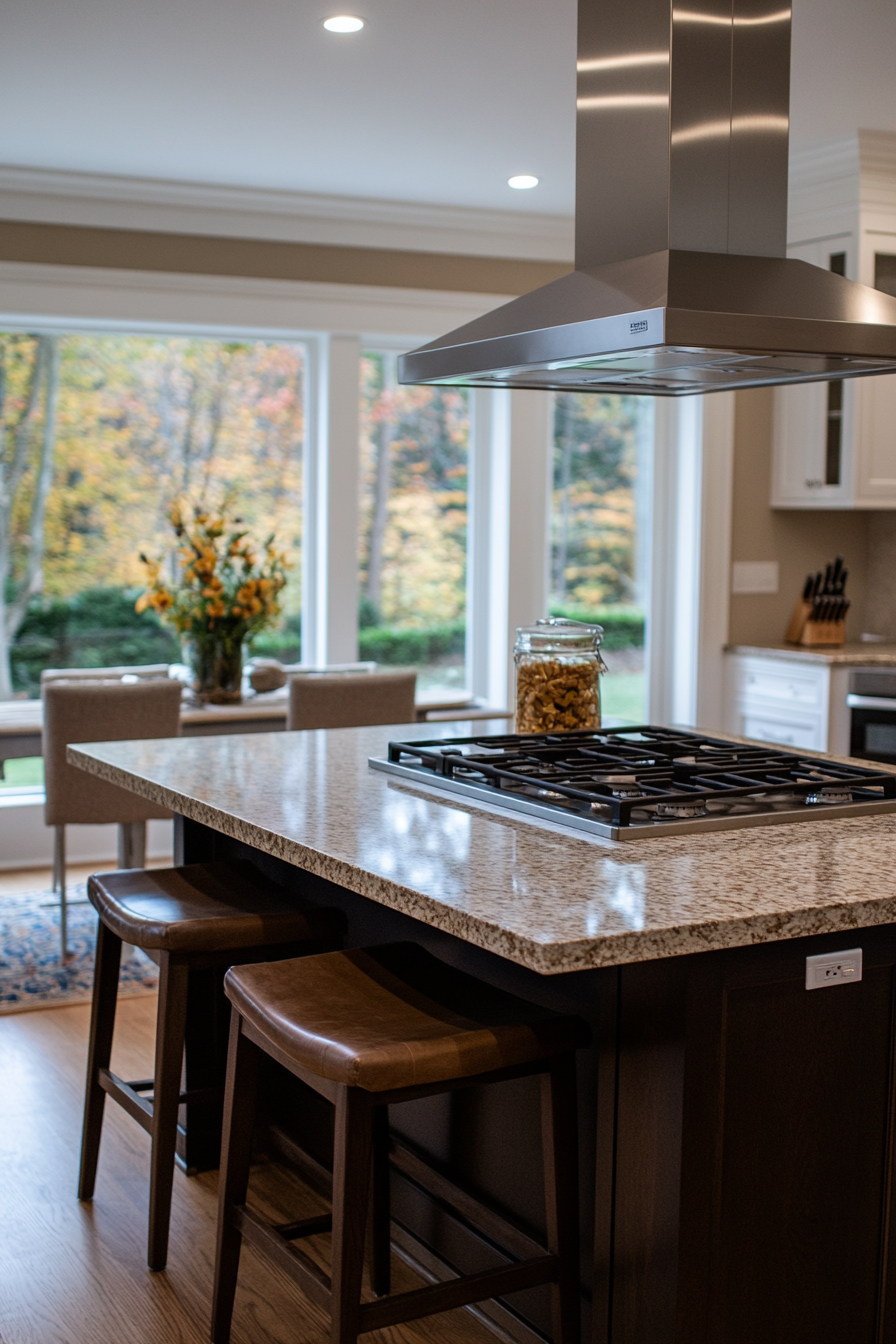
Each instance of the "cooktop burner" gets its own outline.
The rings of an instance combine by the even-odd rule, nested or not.
[[[863,765],[806,757],[760,744],[733,743],[684,730],[639,726],[555,734],[489,736],[390,742],[387,759],[370,758],[369,766],[407,779],[619,840],[746,826],[896,811],[896,774]]]

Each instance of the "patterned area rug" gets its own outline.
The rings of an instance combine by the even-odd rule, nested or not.
[[[53,892],[42,890],[0,895],[0,1014],[67,1005],[90,1000],[92,992],[97,914],[90,904],[70,906],[68,917],[68,939],[71,956],[63,962],[60,955],[59,911],[43,904],[54,899]],[[135,949],[133,955],[122,964],[119,993],[123,995],[150,994],[157,990],[158,967],[143,953]],[[86,892],[84,883],[68,887],[69,900],[84,899]]]

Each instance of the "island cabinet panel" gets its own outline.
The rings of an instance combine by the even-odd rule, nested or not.
[[[597,1160],[593,1303],[593,1344],[616,1344],[620,1341],[673,1341],[677,1293],[680,1186],[687,980],[685,959],[636,964],[616,969],[616,1002],[611,1006],[605,990],[597,1064]]]
[[[245,858],[301,898],[339,906],[347,914],[349,947],[413,938],[453,965],[549,1008],[581,1014],[593,1029],[593,1044],[578,1054],[583,1338],[599,1344],[896,1344],[896,1249],[894,1055],[896,1008],[896,924],[545,976],[191,821],[180,822],[179,845],[185,861]],[[393,1142],[411,1158],[397,1158],[392,1177],[395,1249],[437,1276],[494,1267],[496,1246],[416,1175],[421,1158],[499,1218],[526,1234],[544,1236],[538,1086],[528,1079],[392,1107]],[[266,1075],[264,1131],[279,1152],[299,1144],[325,1169],[331,1161],[331,1113],[296,1080],[273,1065]],[[476,1309],[504,1340],[536,1344],[550,1333],[549,1292],[537,1289]],[[225,1015],[212,994],[190,1011],[186,1063],[197,1079],[219,1072]],[[806,991],[806,956],[863,948],[862,981]],[[221,1118],[209,1108],[192,1107],[181,1138],[187,1165],[213,1165]],[[832,877],[830,902],[840,894]]]
[[[848,1339],[853,1344],[896,1340],[896,1304],[887,1248],[890,1240],[893,1130],[894,969],[896,933],[888,928],[696,957],[689,976],[681,1181],[678,1300],[674,1338],[682,1344],[797,1344]],[[805,989],[805,955],[845,949],[862,946],[865,960],[862,982],[811,991]]]

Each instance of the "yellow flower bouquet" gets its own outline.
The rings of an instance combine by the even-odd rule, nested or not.
[[[280,614],[279,595],[286,582],[287,570],[291,567],[284,553],[276,547],[273,533],[258,547],[226,501],[216,513],[175,502],[168,514],[179,545],[174,558],[180,575],[176,583],[163,578],[163,561],[140,554],[147,571],[148,587],[135,604],[138,612],[151,608],[179,632],[186,643],[195,679],[194,689],[199,698],[216,704],[241,700],[242,650],[245,639],[271,625]]]

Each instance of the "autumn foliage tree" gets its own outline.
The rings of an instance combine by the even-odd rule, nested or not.
[[[361,508],[360,588],[378,620],[397,627],[421,627],[463,619],[465,606],[469,418],[466,392],[452,389],[397,386],[393,355],[373,352],[362,359]]]
[[[76,334],[41,336],[0,333],[0,578],[0,696],[11,695],[10,647],[30,605],[70,599],[109,588],[137,587],[144,580],[139,551],[158,552],[168,542],[167,510],[173,498],[186,493],[198,498],[223,486],[232,491],[249,526],[261,532],[275,531],[296,555],[301,537],[301,489],[304,428],[304,349],[299,345],[258,341],[227,342],[187,338]],[[294,569],[282,599],[285,613],[299,612],[300,578]]]
[[[555,419],[552,569],[552,596],[559,604],[570,603],[583,608],[632,603],[635,596],[635,504],[637,403],[634,398],[576,393],[557,394]]]
[[[59,338],[54,335],[0,334],[0,699],[9,699],[13,693],[10,660],[10,647],[25,617],[31,599],[43,586],[46,507],[52,480],[60,363]]]

